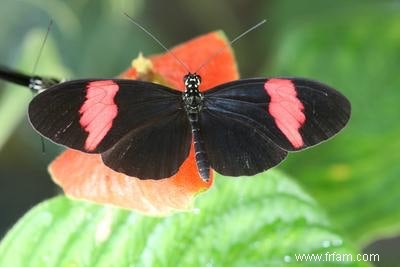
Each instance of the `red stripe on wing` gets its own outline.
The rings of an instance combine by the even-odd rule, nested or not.
[[[297,97],[295,86],[291,80],[285,79],[270,79],[265,82],[264,88],[271,99],[269,104],[268,111],[274,119],[277,126],[295,148],[299,148],[303,146],[304,142],[299,130],[301,126],[305,123],[306,118],[304,112],[304,106],[300,100]]]
[[[81,115],[79,123],[85,131],[88,132],[88,136],[85,142],[85,149],[88,151],[93,151],[103,139],[111,128],[114,120],[118,112],[118,108],[114,100],[114,98],[119,89],[119,85],[111,80],[103,80],[99,81],[94,81],[87,84],[86,99],[79,111]]]

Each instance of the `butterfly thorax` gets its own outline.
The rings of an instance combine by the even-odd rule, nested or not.
[[[201,82],[201,78],[199,75],[190,73],[184,76],[185,91],[182,95],[182,97],[186,110],[189,114],[197,113],[201,110],[202,106],[203,99],[203,95],[199,90],[199,86]]]

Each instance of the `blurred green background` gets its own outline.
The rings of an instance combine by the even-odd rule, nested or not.
[[[301,76],[320,80],[342,91],[352,101],[353,113],[348,127],[334,139],[315,148],[294,154],[278,168],[292,176],[326,213],[335,229],[361,251],[380,253],[382,259],[375,266],[400,266],[399,250],[400,244],[400,127],[400,75],[400,1],[320,1],[316,0],[294,1],[227,1],[154,1],[97,1],[91,0],[47,1],[25,0],[18,1],[0,0],[0,64],[31,73],[50,17],[54,20],[54,25],[37,69],[37,74],[68,78],[91,77],[113,77],[127,68],[141,50],[146,55],[163,52],[158,45],[125,18],[121,12],[126,12],[148,28],[169,47],[201,34],[222,28],[229,37],[234,37],[262,19],[269,20],[266,24],[237,43],[234,48],[242,77],[271,76]],[[37,203],[59,193],[59,189],[51,182],[46,170],[48,164],[62,149],[46,142],[46,154],[42,155],[40,138],[30,127],[25,114],[27,105],[32,96],[26,89],[1,83],[0,90],[0,237],[25,213]]]

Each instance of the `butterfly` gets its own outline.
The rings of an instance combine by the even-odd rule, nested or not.
[[[187,70],[187,74],[182,78],[185,88],[184,92],[162,85],[144,81],[117,79],[86,79],[63,82],[50,78],[32,77],[0,67],[0,78],[26,86],[39,93],[30,102],[28,111],[31,124],[40,134],[54,142],[83,152],[100,154],[105,165],[118,172],[142,179],[162,179],[174,175],[187,157],[193,142],[199,175],[205,181],[209,180],[211,168],[221,174],[228,176],[251,176],[266,170],[282,162],[290,151],[297,151],[315,145],[333,136],[343,128],[350,118],[351,106],[347,98],[333,88],[319,82],[301,78],[263,78],[243,79],[222,84],[205,91],[198,90],[203,78],[197,72],[228,47],[224,46],[193,72],[171,51],[166,48],[156,37],[125,13],[128,18],[157,42]],[[229,46],[265,22],[264,20],[230,41]]]
[[[243,79],[222,84],[200,93],[199,87],[203,78],[195,73],[189,73],[183,77],[185,91],[181,92],[160,84],[136,80],[110,79],[86,79],[69,81],[56,84],[36,95],[30,103],[28,111],[31,124],[40,134],[54,142],[83,152],[100,154],[105,165],[118,172],[142,179],[162,179],[174,175],[187,157],[193,142],[199,175],[205,181],[209,180],[211,168],[222,175],[231,176],[250,176],[264,171],[282,162],[290,151],[297,151],[315,145],[333,136],[345,126],[349,119],[351,111],[351,105],[347,98],[333,88],[319,82],[301,78],[261,78]]]

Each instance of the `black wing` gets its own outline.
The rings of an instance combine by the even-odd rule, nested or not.
[[[221,174],[231,176],[239,176],[244,175],[251,176],[263,171],[276,165],[286,157],[287,152],[278,147],[274,142],[267,138],[260,132],[256,130],[250,125],[228,115],[222,112],[216,112],[210,109],[204,109],[200,117],[201,132],[205,147],[211,167]]]
[[[124,173],[145,179],[159,179],[169,177],[176,173],[183,162],[188,156],[191,142],[191,130],[185,113],[181,112],[176,112],[166,117],[161,117],[149,123],[136,128],[119,140],[113,147],[102,154],[102,158],[104,163],[115,171]]]
[[[210,158],[211,166],[220,173],[233,176],[254,174],[274,166],[284,159],[287,151],[299,150],[316,144],[331,137],[344,127],[350,116],[350,103],[345,97],[335,90],[318,82],[297,78],[276,78],[272,79],[255,79],[241,80],[221,85],[205,92],[204,105],[200,118],[206,150]],[[213,124],[213,128],[208,126]]]
[[[31,102],[29,106],[29,118],[34,128],[44,136],[57,143],[75,149],[90,153],[102,153],[105,164],[117,171],[140,178],[164,178],[174,174],[187,156],[189,152],[191,136],[189,122],[181,119],[185,114],[181,102],[181,93],[161,85],[146,82],[129,80],[90,80],[86,79],[72,81],[59,84],[37,95]],[[153,137],[144,139],[143,135]],[[155,153],[154,148],[158,148],[158,154]],[[172,145],[166,146],[169,141]],[[149,162],[150,157],[154,160]]]

